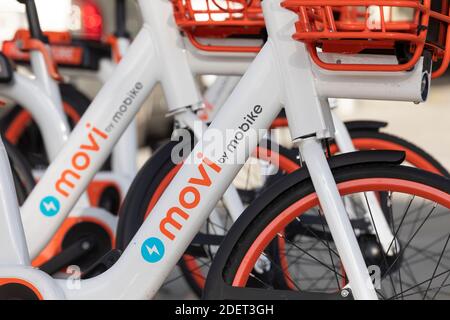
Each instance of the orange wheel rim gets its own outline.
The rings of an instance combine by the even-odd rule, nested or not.
[[[255,240],[242,260],[233,280],[232,285],[236,287],[242,287],[246,285],[250,273],[262,252],[277,235],[282,230],[294,219],[311,208],[320,205],[316,193],[312,193],[294,203],[280,213],[261,233]],[[366,178],[339,183],[338,188],[342,196],[352,193],[374,191],[372,192],[385,191],[387,186],[394,192],[413,194],[438,203],[450,209],[450,195],[440,190],[419,183],[392,178]]]

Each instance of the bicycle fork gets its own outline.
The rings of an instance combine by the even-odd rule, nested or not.
[[[315,137],[300,140],[298,143],[300,153],[308,169],[324,215],[337,248],[349,279],[351,288],[355,298],[367,300],[368,299],[377,299],[377,297],[366,266],[357,240],[355,236],[347,213],[339,193],[331,171],[325,157],[321,143]]]
[[[316,87],[315,76],[312,71],[312,65],[305,45],[291,40],[291,35],[295,33],[294,23],[296,15],[282,8],[280,4],[281,0],[270,0],[262,3],[266,26],[273,54],[277,57],[277,66],[282,99],[284,103],[290,131],[294,143],[298,146],[301,156],[307,167],[323,212],[349,280],[349,284],[356,299],[375,300],[377,296],[357,240],[322,147],[322,140],[333,137],[334,127],[328,100],[320,95]],[[287,24],[291,25],[290,29]]]
[[[392,231],[374,192],[367,192],[358,194],[359,199],[364,209],[364,218],[369,221],[372,228],[372,233],[376,234],[385,253],[389,255],[394,254],[394,250],[399,248],[399,244]],[[356,151],[353,145],[351,137],[345,125],[339,117],[335,113],[332,109],[333,122],[335,127],[335,139],[340,151],[344,153],[352,152]],[[346,206],[350,219],[357,218],[356,213],[355,213],[351,204]]]

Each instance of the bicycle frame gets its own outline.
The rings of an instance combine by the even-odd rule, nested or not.
[[[105,298],[152,298],[243,165],[232,161],[231,156],[247,158],[256,147],[260,137],[241,132],[248,143],[237,143],[232,152],[224,145],[210,148],[211,153],[197,158],[211,142],[207,137],[215,130],[225,135],[227,129],[237,133],[241,124],[251,118],[250,125],[253,130],[268,128],[284,103],[291,133],[308,168],[322,207],[347,273],[354,296],[361,299],[376,298],[366,267],[322,149],[321,139],[332,137],[334,130],[330,110],[325,98],[332,96],[350,98],[361,97],[413,101],[421,101],[426,98],[421,85],[423,77],[429,76],[429,70],[420,62],[412,72],[392,74],[370,74],[364,73],[340,74],[325,72],[313,66],[303,45],[290,39],[294,29],[295,15],[279,6],[280,0],[268,0],[263,3],[269,36],[268,40],[191,154],[196,161],[185,162],[117,263],[105,273],[92,279],[83,281],[79,290],[71,290],[65,286],[65,281],[44,280],[35,284],[44,296],[74,299]],[[22,207],[23,224],[31,258],[38,254],[62,222],[130,122],[157,81],[162,82],[171,110],[184,116],[201,104],[201,98],[197,91],[189,66],[191,57],[177,39],[179,34],[174,22],[170,2],[164,0],[140,1],[145,23],[143,27],[109,81],[104,86],[73,132],[66,144]],[[41,271],[5,268],[0,270],[0,277],[17,277],[26,280]],[[24,240],[20,230],[11,230],[1,224],[0,234],[13,234],[12,239]],[[160,260],[149,262],[142,253],[149,249],[155,255],[155,247]],[[9,252],[0,252],[0,261],[14,260]],[[365,91],[349,90],[348,85],[358,82]],[[149,239],[158,239],[155,246],[147,247]],[[190,189],[194,198],[184,198]],[[387,90],[392,83],[396,84],[395,90]],[[174,202],[174,195],[181,197],[181,201]],[[162,30],[165,23],[173,27]],[[207,63],[205,69],[210,71],[211,65]],[[192,61],[200,72],[198,62]],[[335,91],[335,87],[342,88],[340,92]],[[9,181],[0,181],[5,186]],[[50,192],[48,186],[55,186]]]
[[[43,136],[49,158],[53,160],[66,142],[70,131],[65,115],[62,111],[61,100],[56,82],[50,76],[41,52],[33,51],[31,63],[32,69],[36,74],[34,79],[16,72],[14,82],[4,86],[0,86],[0,93],[26,107],[36,121]],[[136,142],[136,128],[133,120],[115,146],[112,159],[113,173],[101,172],[94,178],[102,180],[113,180],[125,194],[137,171],[135,157],[137,151]],[[117,218],[107,215],[106,211],[90,207],[87,198],[83,196],[79,201],[75,209],[71,210],[70,217],[75,218],[88,216],[101,221],[111,230],[115,229]],[[224,198],[236,218],[243,209],[242,203],[235,192],[230,192]],[[129,46],[130,42],[126,37],[118,39],[120,56],[124,55]],[[116,61],[106,61],[110,71],[110,76],[117,63]],[[44,173],[36,170],[35,175],[41,179]],[[23,95],[23,92],[30,92],[30,95]],[[189,79],[192,73],[188,72]]]
[[[135,120],[133,120],[126,131],[125,131],[112,152],[112,171],[121,175],[131,182],[137,173],[136,155],[138,150],[137,141],[137,125]],[[117,65],[118,61],[116,61],[112,58],[108,59],[102,59],[100,63],[100,68],[98,74],[98,79],[103,83],[107,82],[107,81],[112,74]],[[122,35],[117,38],[117,53],[119,57],[123,57],[128,49],[131,43],[130,39]],[[116,10],[120,9],[116,2]],[[118,14],[116,11],[116,17]]]
[[[70,133],[70,129],[65,115],[62,110],[48,94],[42,88],[39,78],[33,79],[15,71],[13,83],[0,85],[0,95],[8,98],[22,105],[27,106],[27,110],[31,113],[37,124],[42,134],[46,152],[50,159],[54,159],[62,147],[68,139]],[[30,94],[23,94],[27,92]]]

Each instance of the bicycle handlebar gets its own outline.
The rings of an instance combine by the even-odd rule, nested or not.
[[[119,38],[128,38],[129,36],[126,25],[126,4],[125,0],[116,0],[116,25],[115,36]]]
[[[36,6],[34,0],[16,0],[20,3],[25,5],[27,18],[28,23],[31,37],[35,39],[37,39],[44,42],[44,43],[48,43],[48,39],[47,38],[43,33],[41,28],[38,14]]]

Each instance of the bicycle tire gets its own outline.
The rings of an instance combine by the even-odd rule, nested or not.
[[[251,250],[254,259],[260,252],[255,250],[255,243],[259,244],[267,254],[267,248],[260,242],[261,234],[268,233],[268,226],[275,225],[274,221],[283,218],[282,214],[301,201],[305,203],[316,196],[314,188],[306,170],[301,169],[283,178],[283,179],[267,190],[261,197],[262,201],[255,201],[230,229],[215,258],[207,279],[204,298],[209,299],[318,299],[339,298],[339,295],[316,292],[302,292],[285,286],[277,287],[271,291],[258,288],[263,285],[255,285],[254,276],[245,275],[242,270],[244,264],[251,260],[248,255]],[[387,182],[396,179],[406,185],[410,182],[421,187],[414,186],[415,190],[433,190],[442,197],[439,204],[443,205],[447,212],[450,208],[450,182],[447,178],[415,168],[383,163],[373,163],[371,164],[360,164],[333,169],[334,178],[342,192],[344,185],[357,181],[365,181],[369,187],[369,181],[384,179]],[[232,288],[234,286],[242,286],[248,280],[249,290]],[[386,184],[386,190],[394,189],[393,185]],[[273,277],[277,280],[271,284],[278,284],[278,280],[284,277]],[[273,227],[270,232],[281,232]],[[305,208],[298,212],[307,212]],[[250,265],[246,265],[247,271]]]
[[[404,151],[406,155],[406,161],[415,167],[447,177],[450,177],[450,175],[446,168],[437,160],[425,150],[407,140],[391,134],[374,130],[351,130],[350,135],[354,145],[357,150],[395,150]],[[332,146],[334,153],[338,150],[336,146]]]
[[[428,169],[444,176],[448,176],[448,172],[441,164],[425,151],[417,146],[401,138],[386,133],[373,130],[366,129],[364,130],[351,130],[350,135],[355,141],[355,147],[364,150],[371,150],[379,148],[383,148],[386,150],[400,150],[405,152],[407,161],[419,165],[419,168]],[[163,183],[167,174],[169,174],[174,167],[170,160],[170,153],[166,150],[162,160],[155,160],[155,163],[150,165],[143,170],[147,171],[136,185],[145,186],[141,188],[130,189],[131,193],[136,194],[136,197],[142,197],[142,194],[147,187],[147,183],[153,182],[147,192],[150,192],[145,200],[139,199],[129,200],[138,203],[141,201],[151,201],[151,196]],[[197,296],[201,296],[205,281],[204,276],[195,271],[198,267],[189,255],[184,255],[180,260],[178,264],[185,279],[189,286]],[[295,166],[289,165],[281,170],[280,174],[274,176],[269,179],[267,183],[271,184],[278,180],[283,174],[290,173],[299,168],[298,161],[298,150],[284,148],[280,145],[279,150],[280,155]],[[124,222],[133,226],[125,233],[128,233],[126,244],[137,231],[142,222],[141,218],[132,222]],[[138,212],[144,208],[137,208],[137,204],[123,212]],[[332,142],[331,149],[332,154],[336,154],[339,151],[336,145]],[[415,161],[410,159],[418,159],[421,161]],[[127,214],[121,214],[124,218]],[[373,143],[372,148],[369,143]],[[162,154],[158,153],[158,157]],[[154,169],[150,169],[153,165]],[[124,248],[124,246],[118,248]]]
[[[12,174],[16,191],[18,197],[18,201],[21,206],[33,189],[36,183],[32,174],[32,170],[30,165],[26,159],[15,146],[11,145],[7,140],[2,137],[9,160]]]

